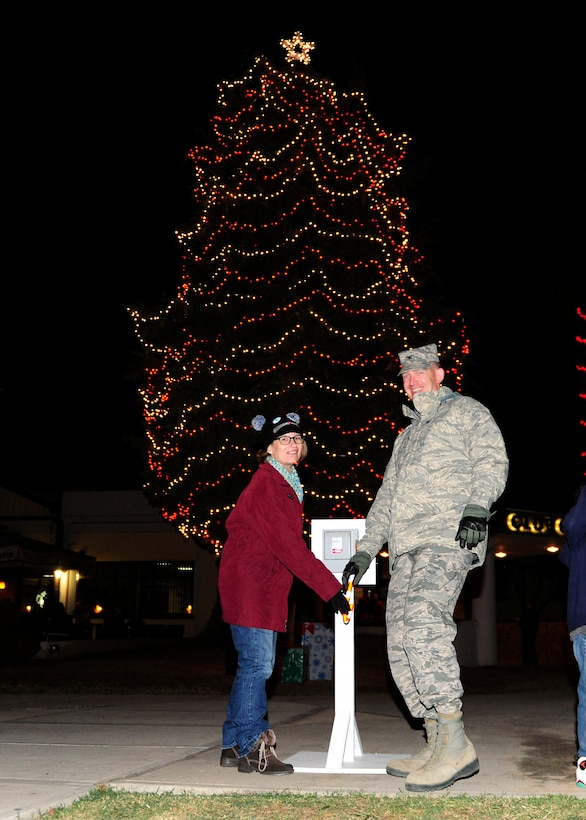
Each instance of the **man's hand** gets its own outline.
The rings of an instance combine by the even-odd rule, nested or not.
[[[354,576],[353,584],[357,585],[369,567],[372,559],[368,553],[359,551],[354,554],[354,555],[347,564],[343,571],[342,578],[342,586],[345,593],[347,591],[350,578]]]
[[[469,504],[465,507],[455,540],[460,542],[460,548],[472,549],[486,538],[487,522],[490,517],[490,512],[485,508],[479,505],[473,504]]]
[[[341,590],[330,599],[330,603],[335,612],[340,613],[347,615],[350,611],[350,606],[349,602],[346,597]]]

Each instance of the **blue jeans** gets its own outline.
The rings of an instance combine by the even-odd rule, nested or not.
[[[261,734],[270,728],[267,718],[267,704],[266,683],[273,672],[276,654],[277,632],[264,629],[230,625],[234,646],[238,656],[237,668],[227,708],[226,717],[222,731],[222,749],[238,745],[239,757],[250,753],[254,748]]]
[[[586,634],[579,634],[575,635],[572,642],[574,655],[578,664],[579,670],[579,678],[577,692],[578,696],[577,721],[578,753],[579,757],[586,757]]]

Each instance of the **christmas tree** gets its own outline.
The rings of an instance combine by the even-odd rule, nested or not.
[[[364,518],[380,484],[396,432],[403,426],[397,355],[403,348],[437,341],[444,364],[458,386],[467,345],[462,323],[424,300],[415,273],[422,257],[411,243],[407,224],[408,206],[397,185],[410,138],[388,134],[371,117],[362,93],[338,93],[332,81],[313,75],[310,64],[313,46],[298,33],[283,42],[284,66],[278,69],[259,56],[242,80],[220,83],[211,144],[193,147],[195,219],[188,229],[176,232],[182,253],[182,275],[173,299],[156,313],[131,312],[146,361],[142,397],[148,444],[148,472],[144,488],[146,496],[181,533],[218,552],[223,544],[225,519],[256,466],[252,456],[257,441],[250,422],[255,415],[299,411],[310,454],[300,466],[307,518]]]

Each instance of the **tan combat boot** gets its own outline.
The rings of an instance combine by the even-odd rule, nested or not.
[[[452,714],[444,714],[438,713],[438,727],[435,748],[431,758],[423,767],[409,774],[405,782],[406,791],[419,792],[426,792],[446,788],[459,779],[470,777],[479,771],[478,759],[474,747],[465,734],[462,718],[462,711]]]
[[[437,736],[437,728],[438,724],[436,718],[426,718],[424,722],[426,737],[426,746],[420,751],[408,758],[399,758],[390,760],[386,767],[387,774],[400,777],[407,777],[410,773],[423,767],[432,757],[436,742]]]

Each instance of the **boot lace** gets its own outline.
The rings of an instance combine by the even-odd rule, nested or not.
[[[261,737],[260,744],[258,750],[258,772],[264,772],[268,765],[268,760],[269,756],[274,755],[273,746],[269,745],[272,738],[267,731]]]

